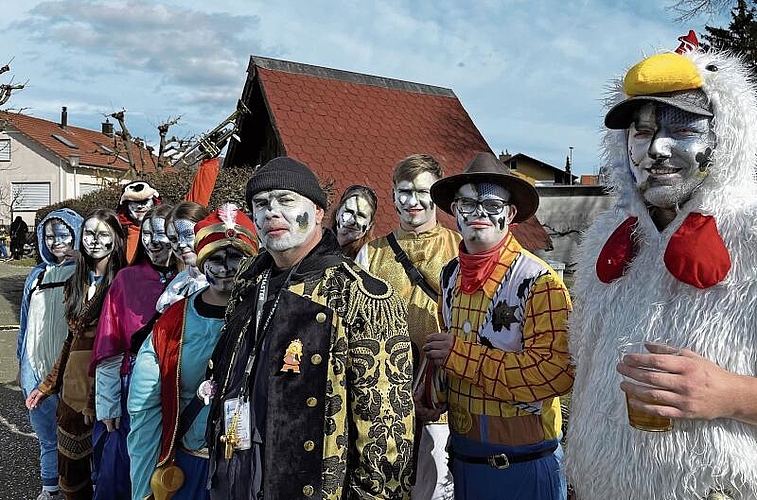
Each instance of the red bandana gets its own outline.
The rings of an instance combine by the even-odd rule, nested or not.
[[[691,212],[671,237],[664,255],[664,262],[669,272],[680,281],[701,289],[712,287],[724,279],[731,267],[731,260],[722,238],[718,232],[714,217]],[[609,283],[621,277],[636,254],[636,246],[633,236],[633,232],[637,219],[630,216],[613,233],[602,248],[596,263],[596,274],[603,283]]]
[[[505,237],[494,247],[486,252],[474,254],[470,254],[465,251],[464,242],[461,241],[459,248],[459,256],[461,279],[461,292],[469,296],[481,288],[494,269],[500,257],[500,251],[505,244],[509,241],[510,237]]]

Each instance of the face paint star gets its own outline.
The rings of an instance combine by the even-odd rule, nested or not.
[[[495,307],[493,311],[492,320],[493,329],[496,331],[502,331],[503,327],[509,329],[510,325],[519,321],[515,315],[516,307],[510,306],[506,303],[502,302]]]

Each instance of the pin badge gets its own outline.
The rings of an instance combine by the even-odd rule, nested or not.
[[[300,373],[300,363],[302,356],[302,351],[303,343],[298,339],[296,339],[291,342],[287,348],[283,358],[284,364],[280,371],[283,372]]]
[[[197,395],[199,399],[203,400],[205,405],[209,405],[211,400],[214,396],[216,394],[217,386],[215,382],[211,380],[205,380],[201,382],[197,390]]]

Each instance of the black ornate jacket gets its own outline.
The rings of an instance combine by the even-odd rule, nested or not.
[[[410,486],[413,436],[412,366],[405,307],[391,287],[341,255],[334,233],[325,229],[321,242],[299,265],[280,296],[266,333],[267,353],[247,384],[255,384],[255,377],[267,376],[267,398],[264,434],[262,492],[265,499],[323,498],[328,499],[408,498]],[[251,480],[249,451],[235,451],[231,460],[224,459],[224,446],[220,439],[225,432],[223,401],[237,396],[254,337],[256,304],[263,273],[274,266],[271,256],[265,252],[241,264],[227,311],[225,331],[213,356],[213,376],[219,387],[211,409],[209,428],[211,498],[214,490],[231,499],[248,498]],[[300,373],[282,372],[283,365],[293,363],[290,348],[297,340],[301,342],[301,353],[296,362]]]

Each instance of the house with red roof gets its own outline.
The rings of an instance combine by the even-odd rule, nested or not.
[[[36,210],[54,203],[86,194],[135,172],[131,168],[129,158],[130,153],[138,174],[156,171],[156,158],[146,149],[131,143],[129,153],[120,135],[114,132],[112,123],[108,121],[102,124],[102,131],[97,131],[69,125],[67,108],[63,107],[59,123],[18,113],[0,111],[0,223],[7,224],[19,214],[30,226],[34,224]]]
[[[238,134],[240,141],[229,144],[224,166],[255,167],[277,156],[291,156],[311,166],[322,182],[333,182],[336,198],[351,184],[363,184],[375,189],[379,199],[375,234],[380,235],[389,232],[398,222],[392,199],[392,172],[397,163],[410,154],[425,153],[434,156],[442,165],[446,175],[460,173],[477,153],[492,151],[453,91],[446,88],[269,58],[251,56],[247,71],[248,75],[241,99],[251,112],[241,117]],[[551,248],[549,237],[536,219],[532,218],[512,229],[520,242],[532,251]],[[442,224],[454,227],[454,220],[439,211]]]

